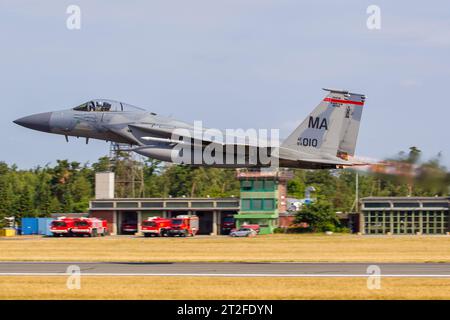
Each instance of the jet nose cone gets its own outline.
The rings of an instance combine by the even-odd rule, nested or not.
[[[47,112],[45,113],[41,113],[28,116],[18,119],[14,121],[13,122],[21,126],[35,130],[47,132],[50,132],[50,124],[51,112]]]

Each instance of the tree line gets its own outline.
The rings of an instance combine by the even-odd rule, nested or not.
[[[310,226],[305,231],[338,231],[343,229],[337,218],[336,212],[356,212],[358,203],[356,201],[356,174],[358,174],[358,198],[367,197],[406,196],[448,196],[450,192],[450,173],[442,163],[441,154],[427,161],[421,161],[421,151],[415,147],[411,147],[408,152],[400,152],[397,156],[387,159],[380,164],[372,167],[370,172],[360,172],[352,170],[328,171],[311,171],[299,170],[295,171],[295,178],[289,182],[288,194],[300,197],[306,186],[313,185],[316,190],[316,199],[311,205],[303,206],[296,216],[296,223],[306,223]],[[299,231],[293,228],[293,232]]]
[[[91,164],[58,160],[54,166],[48,165],[26,170],[0,162],[0,224],[5,216],[47,216],[52,213],[87,212],[89,202],[94,196],[95,173],[109,170],[116,172],[116,197],[222,197],[239,196],[239,182],[236,178],[236,172],[232,169],[207,168],[165,164],[158,161],[150,160],[139,162],[125,158],[118,160],[103,157]],[[388,174],[384,172],[359,172],[359,197],[374,196],[444,196],[449,194],[450,174],[442,164],[439,156],[425,162],[420,162],[420,150],[414,147],[407,153],[401,153],[392,160],[399,164],[403,171],[399,174]],[[356,170],[293,170],[295,176],[288,183],[288,196],[303,199],[307,186],[313,186],[316,191],[312,194],[318,201],[334,212],[338,211],[347,212],[355,209]],[[409,171],[405,173],[405,165]]]

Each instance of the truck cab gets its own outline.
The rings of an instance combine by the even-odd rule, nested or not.
[[[50,225],[50,230],[55,237],[60,236],[71,236],[72,234],[72,229],[74,226],[74,220],[75,219],[62,217],[62,218],[57,219],[52,221]]]
[[[142,222],[141,232],[143,233],[145,237],[156,236],[166,236],[167,231],[171,226],[172,219],[168,219],[159,217],[151,217],[147,220]]]
[[[199,220],[198,216],[181,215],[171,219],[171,226],[167,231],[167,235],[171,237],[176,236],[184,237],[189,236],[195,236],[199,229]]]
[[[72,234],[77,236],[81,236],[88,235],[89,237],[104,236],[106,235],[108,231],[106,227],[106,223],[102,220],[95,218],[79,218],[74,220],[74,225],[72,229]]]
[[[233,215],[227,215],[223,217],[221,226],[222,226],[221,234],[225,234],[225,235],[229,234],[232,230],[236,228],[236,226],[235,219]]]
[[[138,226],[136,221],[124,221],[122,224],[122,234],[135,234],[138,230]]]

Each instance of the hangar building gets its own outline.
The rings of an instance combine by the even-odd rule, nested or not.
[[[133,224],[137,225],[137,232],[140,232],[141,222],[152,216],[169,217],[174,217],[178,215],[193,214],[199,216],[199,234],[220,234],[223,219],[231,214],[236,214],[239,209],[239,198],[138,198],[134,199],[130,198],[114,198],[112,199],[97,199],[90,202],[90,215],[99,218],[107,220],[109,230],[115,234],[123,234],[122,226],[125,224]]]
[[[368,197],[361,200],[362,205],[360,219],[361,232],[365,234],[447,234],[450,230],[449,205],[450,197]]]
[[[141,222],[151,216],[172,217],[183,214],[194,214],[199,216],[200,226],[199,234],[215,235],[222,234],[222,226],[225,220],[231,216],[235,217],[237,228],[245,223],[254,223],[260,225],[262,234],[272,233],[274,228],[278,226],[287,227],[293,220],[286,208],[286,184],[291,175],[290,171],[238,171],[237,177],[240,181],[240,197],[218,198],[114,198],[114,174],[109,172],[96,174],[96,195],[95,200],[91,201],[89,209],[90,215],[107,220],[109,229],[113,234],[123,234],[122,228],[123,224],[134,224],[139,233]],[[346,214],[342,221],[346,219],[351,230],[369,235],[384,234],[445,234],[450,232],[450,216],[449,209],[450,197],[369,197],[361,199],[361,213]]]
[[[287,190],[286,183],[290,176],[289,171],[238,171],[237,177],[240,181],[241,189],[241,197],[219,198],[114,198],[114,174],[110,172],[96,173],[96,191],[95,200],[90,202],[89,211],[91,216],[107,220],[109,229],[113,234],[122,234],[124,224],[136,225],[136,231],[140,233],[141,222],[151,216],[172,217],[183,214],[197,215],[200,221],[199,234],[222,234],[222,225],[225,219],[233,216],[236,220],[237,228],[245,223],[260,224],[262,234],[271,233],[286,217],[286,194]]]

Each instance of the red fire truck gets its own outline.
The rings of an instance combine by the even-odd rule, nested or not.
[[[167,235],[171,237],[176,236],[186,237],[187,236],[195,236],[199,229],[199,220],[198,216],[184,215],[180,215],[175,218],[171,218],[171,226],[167,231]]]
[[[125,234],[134,234],[138,231],[137,222],[130,221],[132,222],[123,222],[122,225],[122,233]]]
[[[58,236],[70,236],[72,235],[71,231],[74,225],[74,218],[61,217],[57,219],[52,221],[50,226],[50,230],[55,237]]]
[[[142,222],[142,225],[141,230],[145,237],[156,236],[165,236],[166,234],[167,228],[168,230],[171,226],[172,219],[168,219],[159,217],[149,217],[148,220]]]
[[[95,218],[78,218],[74,220],[74,225],[71,231],[74,236],[81,236],[88,235],[89,237],[104,236],[108,233],[107,224],[107,220],[102,220]]]
[[[232,231],[230,230],[234,230],[236,227],[235,219],[233,214],[227,214],[229,215],[225,215],[222,220],[222,234],[228,234]]]

